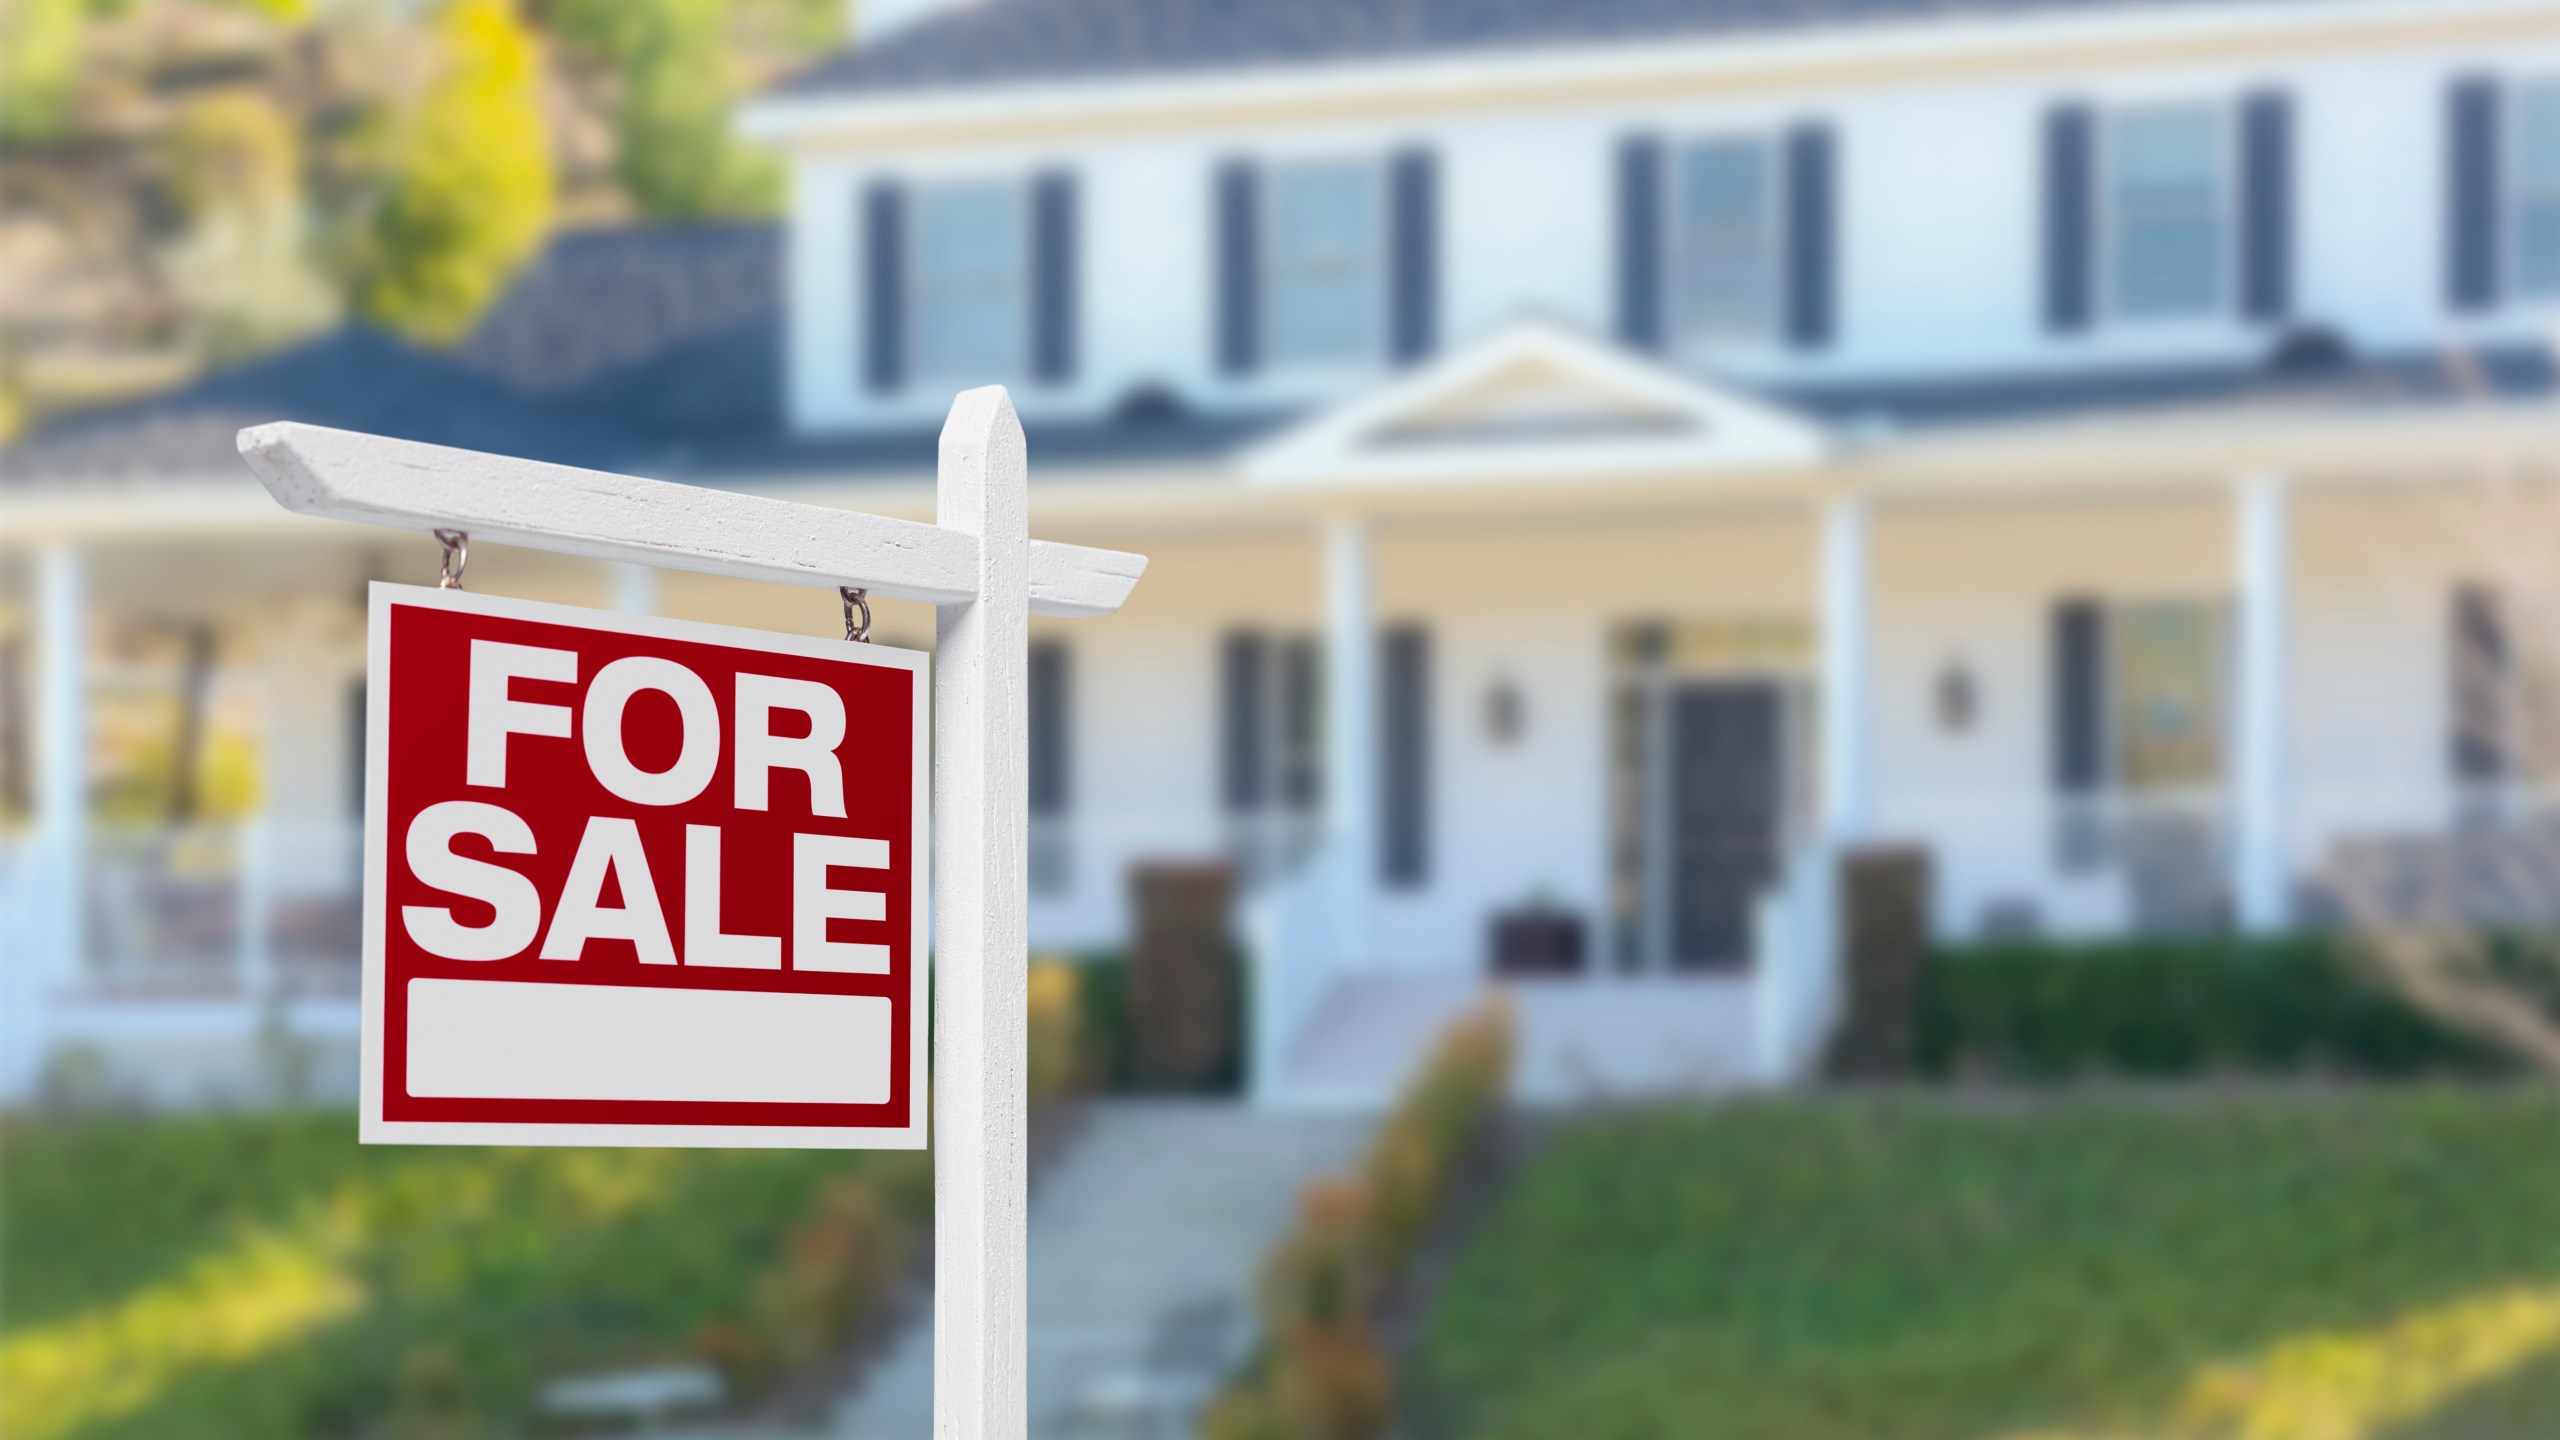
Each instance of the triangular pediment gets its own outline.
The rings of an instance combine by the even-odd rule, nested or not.
[[[1829,449],[1825,432],[1805,417],[1747,392],[1665,366],[1569,326],[1534,318],[1519,321],[1379,389],[1311,417],[1267,440],[1243,457],[1245,473],[1255,483],[1276,486],[1519,479],[1548,475],[1783,470],[1817,462]]]

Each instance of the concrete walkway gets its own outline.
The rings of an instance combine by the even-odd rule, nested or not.
[[[1029,1384],[1032,1435],[1051,1440],[1148,1440],[1177,1433],[1163,1424],[1163,1405],[1182,1401],[1186,1378],[1220,1373],[1229,1357],[1250,1344],[1256,1269],[1291,1217],[1306,1182],[1354,1165],[1371,1122],[1352,1116],[1270,1114],[1231,1103],[1179,1100],[1123,1100],[1096,1104],[1034,1191],[1030,1215]],[[932,1335],[929,1306],[922,1308],[819,1433],[841,1440],[923,1440],[931,1434]]]

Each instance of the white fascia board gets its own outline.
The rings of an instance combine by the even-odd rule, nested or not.
[[[1660,473],[1816,465],[1834,451],[1828,431],[1794,412],[1639,356],[1568,325],[1536,318],[1516,322],[1483,342],[1447,354],[1405,378],[1282,432],[1245,452],[1239,466],[1251,485],[1328,489],[1346,481],[1434,483],[1471,477],[1516,477],[1568,473]],[[1406,451],[1370,440],[1377,430],[1523,362],[1538,363],[1684,417],[1696,427],[1686,434],[1544,440],[1525,437],[1421,443]]]
[[[771,94],[740,106],[733,127],[742,140],[781,146],[820,141],[900,141],[902,131],[939,125],[996,125],[1027,130],[1063,119],[1137,121],[1201,109],[1386,101],[1408,108],[1495,89],[1532,97],[1540,89],[1731,79],[1765,89],[1784,80],[1787,69],[1946,67],[2010,61],[2057,49],[2217,44],[2267,36],[2426,29],[2468,19],[2547,18],[2560,34],[2560,14],[2545,0],[2253,0],[2208,8],[2191,5],[2130,6],[2095,13],[2003,14],[1847,24],[1829,32],[1592,42],[1399,57],[1280,63],[1162,75],[1115,73],[1073,78],[957,85],[860,96]]]

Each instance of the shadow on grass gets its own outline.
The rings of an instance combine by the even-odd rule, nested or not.
[[[1436,1299],[1413,1369],[1413,1401],[1426,1435],[1749,1437],[1759,1440],[1971,1440],[2022,1436],[2389,1440],[2560,1434],[2560,1226],[2560,1101],[2536,1093],[2450,1088],[2287,1095],[2085,1096],[1993,1104],[1927,1099],[1800,1101],[1618,1115],[1566,1124],[1494,1208]],[[2503,1394],[2502,1423],[2521,1406],[2543,1407],[2501,1430],[2444,1429]]]

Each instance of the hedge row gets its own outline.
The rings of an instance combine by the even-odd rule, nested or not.
[[[2426,1015],[2393,992],[2352,940],[2339,936],[1984,944],[1947,950],[1931,957],[1918,1021],[1921,1068],[1932,1075],[2040,1079],[2111,1073],[2152,1076],[2226,1072],[2330,1072],[2387,1077],[2493,1070],[2499,1062],[2481,1046]]]
[[[1265,1346],[1255,1362],[1207,1416],[1202,1430],[1209,1440],[1371,1440],[1387,1433],[1394,1412],[1390,1358],[1376,1330],[1376,1313],[1387,1288],[1408,1266],[1444,1212],[1457,1172],[1507,1093],[1513,1038],[1509,1006],[1496,999],[1470,1014],[1448,1031],[1384,1123],[1358,1176],[1318,1182],[1303,1197],[1300,1219],[1266,1266],[1263,1298]]]

